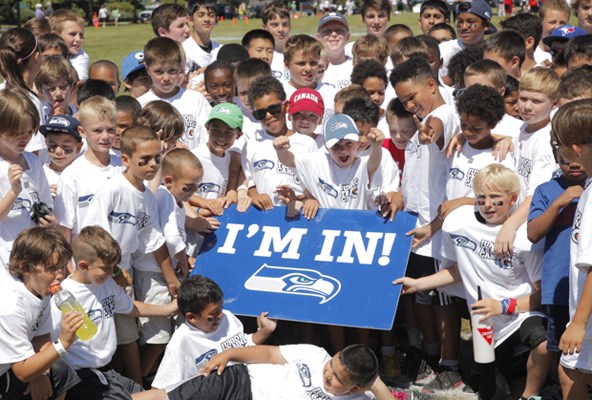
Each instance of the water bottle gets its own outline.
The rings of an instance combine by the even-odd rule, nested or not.
[[[476,363],[485,364],[495,362],[495,357],[493,333],[493,329],[492,325],[479,321],[484,315],[471,313],[474,359]],[[481,288],[478,286],[478,300],[482,300]]]
[[[69,291],[65,290],[58,284],[50,286],[51,292],[55,299],[57,305],[61,312],[64,313],[74,311],[82,313],[84,317],[84,321],[81,327],[77,329],[76,334],[80,340],[86,341],[93,337],[97,332],[97,327],[74,297]]]

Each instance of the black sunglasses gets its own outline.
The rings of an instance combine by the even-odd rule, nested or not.
[[[267,114],[268,113],[274,116],[278,115],[281,111],[282,109],[283,103],[277,103],[263,109],[253,110],[253,115],[256,120],[260,121],[264,120]]]

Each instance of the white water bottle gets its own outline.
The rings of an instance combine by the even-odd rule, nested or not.
[[[484,315],[472,313],[471,315],[474,358],[475,362],[482,364],[492,363],[495,359],[493,331],[492,325],[479,321]],[[478,286],[478,300],[482,300],[481,288]]]

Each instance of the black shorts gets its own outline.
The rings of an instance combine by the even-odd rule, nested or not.
[[[232,366],[226,367],[220,376],[215,371],[207,376],[200,375],[185,382],[168,393],[169,400],[182,400],[189,399],[212,400],[252,400],[251,384],[249,374],[246,366],[242,364],[238,364]]]
[[[547,350],[553,352],[560,352],[558,345],[561,337],[566,330],[566,326],[569,321],[569,307],[566,305],[545,305],[547,317]]]
[[[65,400],[127,400],[131,399],[131,394],[142,391],[144,389],[131,379],[124,377],[112,369],[108,368],[94,369],[84,368],[76,371],[80,379],[80,383],[68,391]]]
[[[62,395],[80,382],[80,380],[76,373],[65,361],[60,359],[53,364],[50,369],[49,378],[52,385],[53,394],[49,399],[53,399]],[[30,396],[22,396],[28,386],[28,383],[24,383],[17,379],[12,370],[12,368],[0,377],[0,399],[5,400],[30,399]]]
[[[416,279],[434,274],[439,271],[439,261],[435,258],[424,256],[411,252],[409,258],[405,275],[406,277],[410,277]],[[415,298],[414,299],[415,304],[424,305],[446,305],[451,304],[450,296],[449,296],[434,289],[433,290],[418,292],[414,294]]]

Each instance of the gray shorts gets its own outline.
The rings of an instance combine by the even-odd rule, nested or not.
[[[124,377],[115,371],[109,368],[93,369],[84,368],[76,371],[80,379],[80,383],[68,391],[65,400],[128,400],[132,398],[130,394],[142,391],[144,389],[131,379]]]

